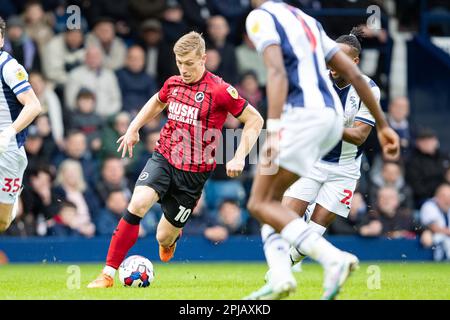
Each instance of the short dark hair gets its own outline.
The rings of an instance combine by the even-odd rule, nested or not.
[[[0,30],[2,37],[4,37],[6,32],[6,24],[5,20],[1,17],[0,18]]]

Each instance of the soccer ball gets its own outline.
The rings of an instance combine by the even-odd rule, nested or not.
[[[119,268],[119,277],[120,281],[124,286],[129,287],[148,287],[152,282],[154,278],[154,273],[153,264],[146,258],[138,255],[134,255],[129,257],[123,261]]]

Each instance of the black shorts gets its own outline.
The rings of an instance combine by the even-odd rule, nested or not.
[[[184,227],[189,218],[191,213],[201,196],[204,185],[212,172],[191,172],[180,170],[171,165],[166,158],[157,152],[154,152],[141,173],[136,183],[136,186],[146,186],[150,187],[156,191],[165,217],[173,226],[180,228]]]

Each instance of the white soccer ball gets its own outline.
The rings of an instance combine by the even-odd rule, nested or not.
[[[122,263],[119,268],[119,279],[122,284],[127,287],[147,287],[153,282],[154,278],[154,271],[153,264],[146,258],[138,255],[134,255],[125,259]]]

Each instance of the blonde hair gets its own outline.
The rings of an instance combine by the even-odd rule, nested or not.
[[[57,176],[55,181],[56,185],[62,186],[65,184],[64,173],[65,172],[69,170],[75,173],[78,178],[77,185],[77,190],[81,192],[84,192],[87,188],[82,169],[81,164],[77,161],[69,159],[62,162],[59,167]]]
[[[203,39],[202,35],[194,31],[186,34],[179,39],[175,44],[173,50],[176,55],[181,56],[185,56],[191,52],[195,51],[197,56],[204,56],[206,49],[205,40]]]

